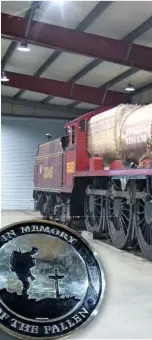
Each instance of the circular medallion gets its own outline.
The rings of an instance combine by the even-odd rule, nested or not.
[[[63,337],[67,335],[81,327],[91,320],[97,313],[103,298],[105,287],[105,278],[103,268],[97,259],[97,255],[83,239],[76,233],[70,229],[62,225],[56,223],[44,221],[32,220],[14,224],[1,229],[0,234],[0,322],[2,329],[22,339],[47,339]]]

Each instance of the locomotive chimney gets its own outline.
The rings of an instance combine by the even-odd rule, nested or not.
[[[48,133],[47,132],[46,136],[49,142],[52,138],[52,135]]]

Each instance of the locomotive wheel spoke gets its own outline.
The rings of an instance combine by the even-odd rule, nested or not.
[[[131,205],[128,205],[127,198],[127,191],[126,194],[126,198],[114,197],[111,196],[111,192],[114,190],[116,191],[121,189],[113,182],[112,181],[109,185],[109,194],[107,197],[106,204],[106,208],[107,224],[110,237],[113,244],[116,248],[123,249],[127,248],[131,243],[131,236],[132,224],[133,210]]]
[[[148,259],[152,261],[152,203],[149,201],[144,202],[140,199],[139,198],[136,202],[136,233],[139,245],[140,248],[144,256]]]
[[[65,203],[62,199],[62,205],[59,211],[58,210],[58,215],[57,220],[58,218],[58,222],[64,225],[69,227],[71,225],[72,219],[70,218],[68,218],[67,211],[66,201]]]
[[[49,220],[47,221],[53,220],[53,213],[52,206],[53,208],[53,203],[51,195],[47,195],[47,194],[43,196],[43,204],[41,213],[42,215],[44,220]]]
[[[85,196],[84,210],[85,222],[86,227],[89,232],[98,233],[101,235],[103,231],[105,218],[103,203],[103,198],[102,196],[89,194]]]

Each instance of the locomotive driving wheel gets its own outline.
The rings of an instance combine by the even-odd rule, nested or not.
[[[141,250],[145,257],[151,261],[152,261],[152,201],[148,200],[145,202],[141,199],[137,199],[136,204],[136,233],[139,245]]]
[[[104,224],[105,219],[104,208],[104,203],[103,196],[100,195],[88,194],[86,189],[86,193],[84,205],[84,209],[85,223],[86,227],[89,232],[98,233],[102,234],[104,228],[105,222]],[[94,189],[90,186],[88,186],[87,189]]]
[[[70,206],[70,199],[63,199],[62,197],[58,197],[57,200],[57,204],[55,210],[56,211],[55,214],[54,218],[56,221],[57,222],[65,225],[69,227],[70,227],[71,223]]]
[[[68,217],[67,213],[67,209],[66,204],[62,204],[60,211],[59,223],[63,224],[67,226],[70,226],[71,222],[71,219]]]
[[[48,220],[52,220],[53,218],[53,199],[51,194],[45,194],[43,197],[43,203],[41,211],[40,211],[43,217],[43,219]]]
[[[121,191],[120,187],[113,181],[112,180],[109,184],[108,193],[106,203],[106,208],[107,224],[110,237],[113,244],[116,248],[120,249],[124,249],[131,245],[131,235],[132,229],[133,213],[133,209],[127,198],[127,190],[126,193],[126,197],[115,197],[114,192],[117,191]]]

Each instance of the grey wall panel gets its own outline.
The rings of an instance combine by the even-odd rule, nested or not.
[[[152,89],[148,89],[150,90],[146,90],[140,93],[133,96],[132,99],[132,103],[135,104],[147,104],[152,103]]]
[[[2,117],[1,138],[1,155],[2,159],[1,184],[2,188],[1,190],[2,210],[30,210],[34,208],[34,203],[32,198],[33,184],[33,168],[38,144],[46,141],[46,137],[45,135],[47,132],[52,133],[53,137],[56,138],[64,134],[64,125],[65,121],[45,120],[40,119],[22,118],[15,117],[11,118],[7,117]]]

